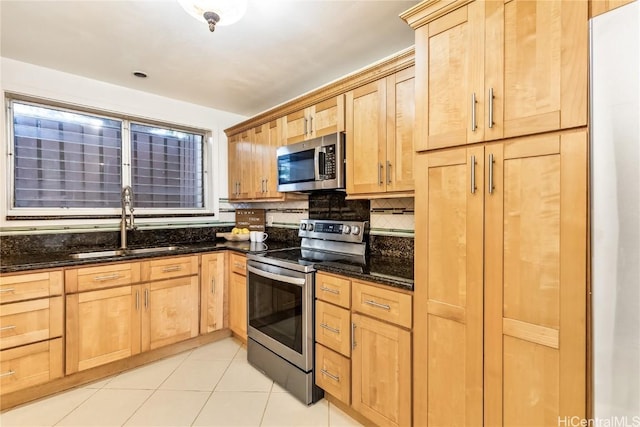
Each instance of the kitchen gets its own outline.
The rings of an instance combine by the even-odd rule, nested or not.
[[[343,332],[356,325],[355,331],[334,343],[320,342],[316,323],[316,363],[321,352],[323,365],[316,368],[316,384],[322,383],[327,401],[366,425],[555,424],[562,413],[592,419],[594,402],[589,393],[587,333],[587,269],[587,249],[587,18],[614,6],[606,2],[511,3],[499,8],[498,3],[422,2],[401,15],[415,31],[415,48],[405,49],[357,72],[249,118],[216,112],[221,122],[216,141],[226,128],[229,166],[228,200],[214,200],[220,216],[231,226],[235,209],[264,209],[268,244],[300,242],[299,220],[315,220],[314,228],[331,229],[329,221],[341,221],[343,235],[352,218],[320,216],[330,212],[353,211],[357,221],[367,221],[370,256],[400,257],[415,253],[414,289],[392,288],[370,274],[364,279],[344,270],[316,272],[330,290],[345,282],[349,301],[324,300],[316,289],[316,305],[331,311],[326,319],[346,316],[346,327],[326,326]],[[147,304],[148,294],[162,296],[160,283],[176,277],[170,270],[180,268],[182,307],[192,320],[181,327],[187,337],[168,337],[151,316],[127,332],[138,335],[138,356],[120,355],[121,362],[76,358],[70,351],[73,315],[68,303],[90,299],[82,290],[82,278],[95,260],[47,271],[51,283],[64,281],[65,293],[55,290],[46,300],[55,303],[64,295],[67,303],[66,329],[45,342],[58,342],[66,336],[66,376],[53,382],[65,387],[81,384],[83,368],[96,374],[124,368],[124,360],[143,360],[143,356],[164,357],[162,350],[188,344],[193,348],[229,333],[242,337],[248,325],[237,314],[247,306],[231,304],[246,287],[246,260],[231,249],[225,274],[210,280],[202,275],[219,274],[225,263],[205,240],[196,243],[212,260],[180,254],[176,267],[165,254],[131,254],[115,274],[127,276],[122,288],[131,307]],[[314,193],[302,197],[275,189],[275,148],[270,141],[285,141],[286,146],[340,131],[345,131],[346,193]],[[3,57],[3,90],[11,94],[31,94],[17,101],[34,102],[34,97],[82,105],[88,104],[79,93],[74,102],[57,91],[79,84],[77,78]],[[187,131],[205,127],[210,111],[183,103],[176,113],[172,102],[138,93],[123,122],[152,116],[156,121],[191,123]],[[18,226],[5,209],[2,215],[2,246],[31,247],[28,257],[37,262],[35,247],[55,248],[73,242],[74,233],[60,234],[51,242]],[[163,247],[197,238],[211,239],[202,228],[190,234],[187,218],[173,217],[175,232],[155,232],[148,226],[130,234],[132,246],[149,244],[148,236],[159,234]],[[193,314],[193,305],[205,307],[205,290],[220,282],[229,301],[212,299],[212,315],[222,312],[223,328],[205,335],[206,310]],[[132,96],[126,89],[82,81],[85,89],[92,86],[101,93],[103,111],[122,111],[122,100]],[[98,218],[91,233],[94,246],[117,247],[118,233],[102,233],[114,219]],[[531,108],[530,93],[500,93],[523,82],[554,89]],[[543,176],[543,193],[521,191],[515,184],[500,186],[506,178],[534,181]],[[391,316],[380,318],[357,301],[382,302]],[[524,207],[530,212],[523,225],[508,221]],[[385,359],[376,359],[376,340],[384,340]],[[485,61],[485,75],[477,75],[469,64]],[[46,227],[69,227],[62,219],[50,217]],[[204,153],[226,165],[226,145],[220,154]],[[514,20],[523,19],[528,32],[515,32]],[[535,392],[539,401],[530,404],[518,397]],[[560,360],[556,368],[542,369],[543,360]],[[530,17],[539,16],[541,28],[551,28],[559,33],[537,29]],[[521,241],[533,250],[515,256]],[[539,382],[541,374],[559,377],[559,381]],[[398,375],[386,375],[388,364],[398,366]],[[533,54],[517,56],[522,42]],[[486,43],[464,55],[466,45]],[[530,44],[537,30],[541,42],[536,47]],[[541,61],[538,78],[529,73]],[[153,223],[134,205],[143,222]],[[365,393],[385,394],[386,402]],[[531,373],[517,380],[513,372]],[[332,346],[351,342],[352,349]],[[490,236],[500,232],[504,239],[484,238]],[[533,309],[520,304],[534,300]],[[346,386],[335,378],[351,380]],[[471,37],[481,30],[486,37]],[[3,133],[11,127],[3,120]],[[539,239],[541,231],[552,238]]]

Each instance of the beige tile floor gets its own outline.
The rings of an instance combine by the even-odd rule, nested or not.
[[[25,427],[38,426],[332,426],[359,426],[357,422],[324,399],[309,407],[299,402],[271,380],[249,365],[246,359],[246,349],[233,339],[229,338],[78,388],[10,410],[0,414],[0,427],[17,426]]]

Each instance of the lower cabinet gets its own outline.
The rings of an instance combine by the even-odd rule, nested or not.
[[[62,291],[63,275],[61,270],[0,275],[0,394],[5,394],[41,384],[63,376],[63,302]]]
[[[328,394],[344,403],[377,425],[384,426],[400,426],[411,425],[411,395],[411,352],[412,348],[411,325],[412,295],[391,288],[327,273],[319,272],[316,277],[316,384]]]
[[[130,285],[113,288],[66,295],[66,375],[139,354],[141,350],[141,322],[142,298],[140,285]]]
[[[226,276],[226,268],[227,252],[217,252],[215,253],[201,255],[200,293],[200,304],[201,308],[200,329],[201,334],[212,332],[227,327],[229,314],[227,297],[228,291]]]
[[[234,334],[245,341],[247,340],[247,301],[246,256],[235,253],[231,253],[229,258],[230,266],[229,293],[229,327]]]
[[[66,306],[66,373],[69,374],[129,357],[138,353],[181,341],[199,335],[199,301],[198,256],[155,259],[138,263],[114,264],[67,270],[66,277],[72,279],[65,282],[67,287]],[[90,291],[78,292],[74,285],[73,277],[83,277],[85,282],[91,283]],[[110,287],[128,277],[139,278],[144,282]]]

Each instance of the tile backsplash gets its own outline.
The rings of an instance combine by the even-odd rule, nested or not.
[[[280,202],[232,203],[227,200],[221,200],[220,207],[220,221],[233,223],[235,219],[234,212],[236,208],[261,208],[266,210],[267,226],[285,228],[297,228],[301,219],[318,218],[369,220],[372,235],[408,237],[413,237],[415,228],[414,213],[414,198],[400,198],[361,200],[344,200],[344,193],[320,193],[310,195],[308,200]]]

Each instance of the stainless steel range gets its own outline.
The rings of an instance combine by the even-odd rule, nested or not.
[[[367,222],[319,220],[301,220],[298,236],[302,237],[301,247],[248,255],[248,310],[248,361],[306,404],[314,403],[323,396],[323,391],[315,386],[314,367],[314,311],[315,263],[337,261],[358,264],[365,264]]]

